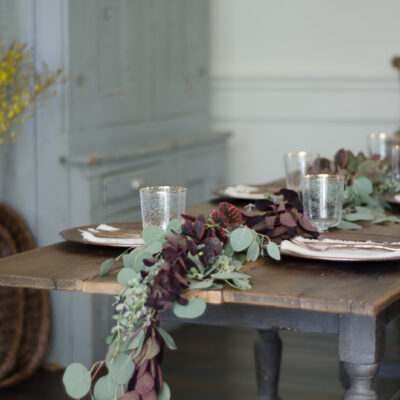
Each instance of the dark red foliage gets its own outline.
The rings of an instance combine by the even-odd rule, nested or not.
[[[228,218],[230,224],[240,224],[242,221],[242,215],[239,209],[233,205],[227,202],[220,202],[218,206],[219,210]]]
[[[254,203],[258,212],[250,214],[242,214],[244,224],[260,233],[268,236],[278,241],[291,238],[295,236],[300,235],[314,238],[318,236],[318,232],[311,225],[302,214],[303,209],[301,201],[297,193],[287,189],[282,189],[275,195],[280,195],[284,197],[284,202],[274,202],[270,200],[259,200]]]
[[[230,223],[229,220],[229,219],[222,211],[218,210],[214,210],[211,214],[211,217],[215,223],[223,227],[228,227]]]

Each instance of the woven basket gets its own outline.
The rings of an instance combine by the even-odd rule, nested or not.
[[[0,295],[0,328],[8,325],[6,317],[12,315],[17,315],[16,310],[12,310],[10,303],[18,304],[20,330],[15,336],[13,351],[9,350],[8,362],[1,356],[1,351],[6,348],[7,343],[3,339],[0,329],[0,389],[6,387],[17,384],[32,375],[42,363],[49,347],[51,326],[50,305],[47,291],[32,289],[0,288],[8,290],[8,301]],[[24,221],[13,209],[0,203],[0,236],[2,231],[6,231],[14,242],[14,252],[26,251],[36,247],[32,236]],[[6,250],[0,252],[0,256],[6,256]],[[4,337],[13,337],[13,335],[4,335]],[[1,370],[5,371],[2,375]]]

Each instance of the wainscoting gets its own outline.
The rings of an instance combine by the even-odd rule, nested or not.
[[[400,92],[399,83],[396,79],[318,78],[255,78],[215,77],[212,81],[211,100],[211,108],[213,127],[219,130],[231,130],[234,134],[229,146],[229,179],[231,183],[263,182],[282,177],[284,173],[282,156],[285,152],[302,150],[317,151],[326,156],[332,156],[336,149],[344,147],[357,151],[366,151],[366,136],[373,131],[386,131],[390,134],[400,128]]]

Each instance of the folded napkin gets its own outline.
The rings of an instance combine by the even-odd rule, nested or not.
[[[282,241],[280,248],[282,254],[295,255],[322,259],[327,260],[355,260],[366,259],[364,260],[396,259],[400,258],[400,242],[386,243],[378,243],[370,241],[350,241],[326,239],[316,240],[308,239],[298,236],[291,241],[287,240]]]
[[[105,244],[109,245],[111,244],[120,245],[124,247],[130,247],[143,245],[144,241],[140,235],[136,234],[127,234],[126,232],[119,234],[120,229],[109,225],[101,224],[95,228],[89,228],[86,230],[80,229],[80,232],[84,240],[94,243],[101,244]]]
[[[264,199],[264,197],[263,193],[260,193],[260,188],[246,185],[238,185],[234,186],[230,186],[226,188],[225,187],[224,193],[229,196],[237,198],[250,199],[258,200],[260,199]]]

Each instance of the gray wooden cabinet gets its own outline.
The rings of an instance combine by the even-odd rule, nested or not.
[[[0,157],[0,194],[2,200],[14,206],[26,218],[40,246],[60,240],[58,234],[65,227],[91,223],[136,220],[140,218],[139,187],[143,185],[172,184],[188,186],[188,205],[211,198],[211,190],[226,183],[226,143],[228,135],[210,133],[208,89],[208,33],[209,7],[208,0],[37,0],[33,3],[22,0],[0,0],[0,37],[7,42],[26,41],[32,47],[37,68],[41,69],[44,60],[52,70],[62,67],[69,78],[66,84],[57,86],[57,93],[37,114],[34,120],[24,126],[22,134]],[[109,328],[110,298],[58,292],[52,293],[53,317],[53,343],[48,360],[65,364],[74,360],[88,363],[103,355],[103,339]]]

